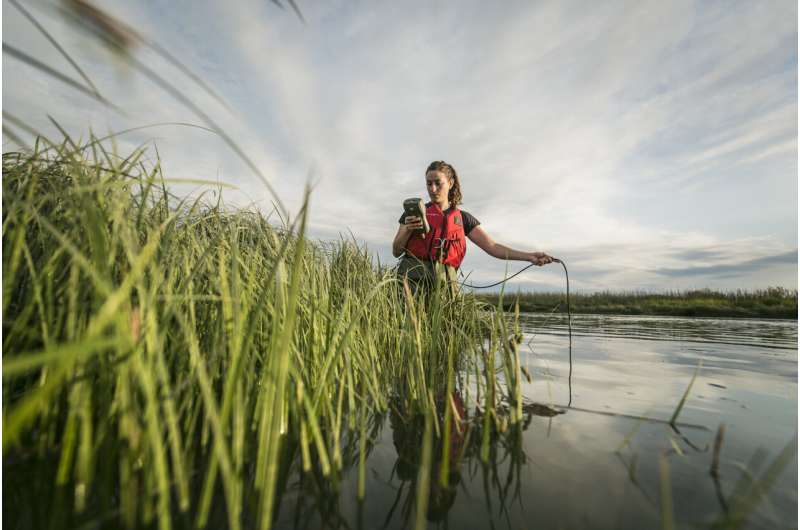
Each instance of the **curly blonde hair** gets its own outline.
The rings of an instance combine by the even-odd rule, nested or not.
[[[462,203],[463,198],[457,173],[453,166],[443,161],[435,161],[430,163],[425,173],[426,174],[431,171],[441,171],[447,178],[452,179],[453,184],[448,193],[448,200],[451,206],[456,206]]]

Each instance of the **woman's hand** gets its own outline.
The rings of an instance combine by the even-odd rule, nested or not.
[[[533,264],[538,266],[542,266],[553,262],[555,258],[546,254],[542,252],[532,252],[528,254],[528,260]]]
[[[406,216],[405,221],[405,226],[409,231],[418,229],[421,230],[423,229],[423,223],[420,217],[414,216]]]
[[[407,216],[402,224],[399,224],[397,232],[393,241],[392,248],[394,257],[400,257],[405,251],[406,244],[411,237],[415,229],[423,229],[423,224],[421,218],[414,216]]]

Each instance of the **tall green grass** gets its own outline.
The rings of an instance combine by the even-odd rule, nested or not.
[[[347,453],[345,440],[357,440],[361,499],[369,426],[392,407],[405,415],[426,417],[426,437],[445,438],[453,421],[452,393],[457,381],[468,403],[481,402],[487,421],[502,429],[494,410],[505,403],[520,409],[518,353],[506,318],[473,298],[434,293],[418,298],[387,269],[376,266],[366,250],[349,241],[318,243],[306,237],[309,195],[299,215],[280,226],[270,225],[260,211],[232,209],[206,195],[179,197],[172,195],[158,164],[146,166],[142,149],[122,157],[93,137],[86,143],[36,144],[31,151],[3,154],[3,436],[4,474],[13,482],[35,467],[36,509],[24,511],[34,527],[46,520],[64,528],[97,521],[124,527],[189,525],[202,528],[221,511],[229,528],[270,527],[276,515],[287,465],[286,452],[299,452],[304,472],[322,476],[335,487]],[[425,442],[422,458],[430,466],[432,448],[441,446],[442,462],[451,462],[448,443]],[[33,503],[31,488],[4,494],[6,502]],[[429,488],[428,480],[419,480],[418,487]]]

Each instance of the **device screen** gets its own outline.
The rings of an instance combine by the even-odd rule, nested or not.
[[[408,199],[403,203],[404,210],[408,216],[413,216],[421,218],[423,222],[423,229],[420,231],[425,234],[430,228],[425,215],[422,209],[422,203],[421,199]]]

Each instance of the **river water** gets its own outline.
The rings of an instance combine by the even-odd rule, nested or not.
[[[797,528],[797,321],[577,315],[572,320],[572,378],[570,374],[570,343],[566,317],[540,314],[521,315],[523,338],[521,361],[531,379],[523,385],[525,422],[493,437],[485,463],[480,457],[480,436],[467,432],[453,436],[451,453],[462,456],[448,473],[449,485],[441,485],[436,446],[425,523],[432,528],[553,528]],[[344,470],[341,483],[333,487],[324,479],[293,472],[281,497],[277,528],[408,528],[414,525],[414,492],[419,466],[421,425],[390,417],[373,429],[374,444],[367,460],[365,501],[357,502],[357,465]],[[697,375],[673,428],[668,424],[696,371]],[[723,432],[715,452],[715,438],[722,424]],[[716,455],[716,476],[710,472]]]

